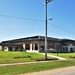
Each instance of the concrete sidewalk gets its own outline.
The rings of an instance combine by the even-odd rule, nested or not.
[[[60,56],[55,56],[48,54],[46,55],[48,56],[59,59],[60,60],[68,60],[66,58],[58,57]],[[45,53],[41,53],[39,54],[45,55]]]
[[[30,62],[26,62],[18,63],[14,63],[4,64],[0,64],[0,68],[2,66],[11,66],[16,65],[20,65],[33,64],[40,63],[51,62],[62,61],[66,61],[64,60],[53,60],[51,61],[40,61]]]
[[[18,65],[29,64],[41,63],[48,62],[52,62],[50,61],[39,61],[35,62],[28,62],[18,63],[14,63],[4,64],[0,64],[0,66],[7,66]]]

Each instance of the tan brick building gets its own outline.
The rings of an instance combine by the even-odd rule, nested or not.
[[[34,52],[44,51],[45,49],[45,37],[43,36],[32,36],[34,37],[30,37],[18,39],[6,41],[2,41],[1,46],[2,44],[2,50],[5,51],[21,51]],[[48,45],[48,51],[57,51],[64,52],[62,51],[66,52],[70,52],[75,51],[75,41],[74,40],[64,39],[59,39],[55,38],[47,37]]]

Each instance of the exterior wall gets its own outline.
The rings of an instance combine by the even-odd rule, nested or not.
[[[53,41],[48,41],[47,48],[48,46],[48,51],[52,50],[51,51],[53,50],[54,52],[55,50],[58,51],[60,50],[61,52],[61,42]],[[45,49],[45,41],[39,41],[39,47],[40,45],[39,49],[41,49],[41,45],[44,45],[44,51]]]
[[[30,46],[30,50],[32,50],[33,44],[31,42]]]
[[[67,45],[69,46],[62,46],[62,51],[65,52],[75,52],[75,46],[71,45]]]
[[[39,46],[39,42],[37,41],[31,41],[29,42],[23,42],[23,49],[24,49],[28,52],[37,52],[38,50],[35,50],[35,44],[38,44],[38,49],[41,48]],[[26,50],[26,44],[30,44],[30,49],[28,50]]]
[[[2,49],[4,51],[21,51],[22,50],[21,46],[3,46]]]
[[[75,46],[68,46],[68,52],[74,52],[75,50]]]
[[[24,49],[26,49],[26,45],[27,44],[23,43],[23,51],[27,51]]]
[[[22,50],[29,52],[38,52],[42,49],[44,52],[45,48],[45,41],[43,40],[38,40],[36,41],[32,40],[28,40],[30,41],[27,41],[23,42],[25,41],[21,42],[9,43],[6,42],[5,45],[2,46],[2,49],[5,51],[9,51],[7,50],[11,51],[15,51],[19,50],[20,51],[24,51]],[[64,42],[59,41],[55,40],[57,41],[51,41],[53,40],[49,41],[48,42],[47,46],[48,44],[48,50],[53,50],[60,51],[61,53],[61,49],[63,53],[65,51],[66,52],[71,52],[72,50],[75,51],[75,47],[74,42],[68,41],[62,41]],[[26,50],[26,44],[29,44],[29,50]],[[35,46],[37,43],[37,49],[36,51]],[[64,47],[64,50],[63,49]]]
[[[56,49],[57,45],[56,47],[56,42],[54,42],[50,41],[49,43],[48,41],[48,49],[52,49],[50,50],[54,49],[52,50]]]
[[[39,50],[43,48],[41,46],[43,45],[45,47],[45,42],[43,41],[39,41]],[[46,48],[44,48],[44,49],[45,49]]]
[[[62,42],[62,52],[75,52],[75,45],[74,41],[66,41]]]
[[[49,52],[61,52],[62,48],[61,46],[61,42],[59,41],[48,41],[48,48]]]
[[[6,46],[4,46],[4,51],[8,51],[8,47]]]
[[[68,52],[68,46],[62,46],[62,52]]]
[[[0,46],[0,50],[2,50],[2,46]]]
[[[12,47],[12,51],[15,51],[15,47]]]

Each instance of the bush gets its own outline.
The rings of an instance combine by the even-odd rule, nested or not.
[[[31,58],[31,56],[18,56],[14,57],[15,59],[22,58]]]

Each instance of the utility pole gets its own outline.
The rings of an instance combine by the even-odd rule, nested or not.
[[[58,55],[58,49],[59,51],[58,44],[58,37],[57,40],[57,57]]]
[[[47,3],[51,2],[52,1],[54,0],[45,0],[45,60],[47,60]]]
[[[47,0],[45,0],[45,60],[47,60]]]

